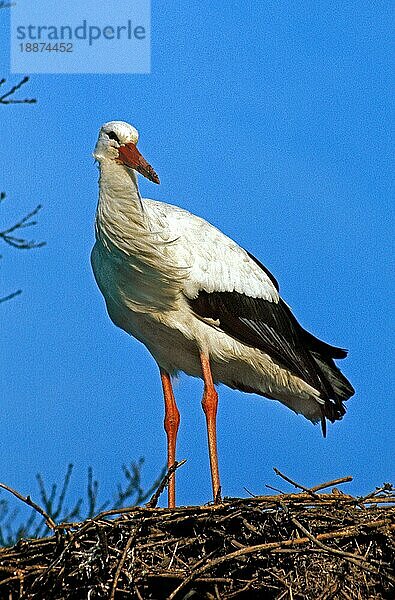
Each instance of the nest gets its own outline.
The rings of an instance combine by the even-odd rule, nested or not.
[[[304,599],[391,599],[395,597],[395,495],[392,488],[386,485],[363,498],[355,498],[333,489],[331,493],[322,493],[325,484],[296,493],[226,500],[218,505],[180,507],[172,510],[155,508],[158,495],[146,506],[104,512],[92,519],[80,523],[53,525],[54,534],[47,538],[22,540],[14,547],[0,549],[0,598],[37,600],[126,599],[184,599],[203,598],[225,600],[233,598]]]

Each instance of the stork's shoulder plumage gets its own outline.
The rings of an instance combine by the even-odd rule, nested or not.
[[[279,298],[277,284],[273,276],[250,254],[217,228],[202,218],[176,206],[146,199],[144,205],[153,228],[157,227],[162,233],[163,240],[179,265],[185,268],[184,287],[183,291],[187,298],[195,299],[201,290],[209,293],[214,292],[236,292],[256,298],[260,298],[273,302],[278,302]]]

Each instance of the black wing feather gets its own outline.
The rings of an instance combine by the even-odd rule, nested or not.
[[[277,362],[318,390],[325,403],[322,408],[321,423],[324,437],[326,433],[326,418],[333,422],[341,418],[346,413],[343,403],[355,393],[353,387],[335,364],[333,359],[341,359],[347,356],[346,350],[328,344],[317,338],[302,327],[281,297],[277,303],[260,298],[254,298],[238,292],[208,292],[202,288],[195,299],[187,299],[196,315],[219,321],[220,327],[225,333],[247,345],[257,348],[269,355]],[[246,251],[249,257],[264,271],[278,292],[280,287],[274,277],[259,260]],[[235,382],[235,387],[251,392],[262,393]]]
[[[237,292],[208,292],[201,290],[196,299],[189,300],[192,309],[198,316],[211,318],[220,322],[220,327],[224,332],[245,344],[257,348],[266,353],[283,366],[323,393],[323,397],[329,397],[331,391],[324,378],[320,377],[319,371],[303,340],[303,331],[284,302],[280,299],[278,303],[268,301],[261,298],[253,298]]]

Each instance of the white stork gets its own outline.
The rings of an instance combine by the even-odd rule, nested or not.
[[[221,491],[217,457],[216,418],[218,397],[214,384],[223,383],[231,388],[261,395],[280,402],[315,423],[320,421],[325,436],[327,418],[331,422],[341,419],[345,412],[344,403],[355,391],[332,360],[344,358],[348,352],[321,341],[301,327],[287,305],[280,297],[277,281],[257,259],[208,222],[178,207],[149,199],[142,199],[138,188],[137,171],[155,183],[159,183],[159,177],[137,149],[138,131],[126,122],[114,121],[101,126],[94,154],[100,168],[99,197],[96,218],[96,240],[91,257],[93,271],[98,285],[105,299],[109,316],[116,325],[135,337],[147,347],[159,366],[164,395],[168,466],[172,466],[176,459],[176,440],[180,419],[170,379],[180,371],[204,380],[202,405],[206,418],[211,475],[214,501],[219,502]],[[168,506],[175,507],[175,475],[169,481]]]

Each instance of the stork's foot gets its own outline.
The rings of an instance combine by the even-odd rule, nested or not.
[[[220,486],[214,498],[214,504],[217,505],[222,503],[222,490]]]

